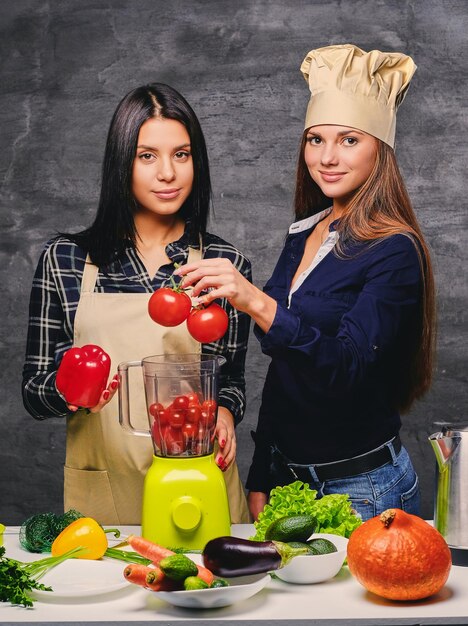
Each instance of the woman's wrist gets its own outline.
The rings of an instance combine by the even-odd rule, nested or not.
[[[250,301],[247,313],[262,331],[267,333],[273,323],[276,314],[277,306],[277,302],[272,298],[257,288],[255,288],[255,295]]]

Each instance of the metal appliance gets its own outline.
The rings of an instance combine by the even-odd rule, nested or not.
[[[440,432],[436,432],[428,437],[437,459],[434,506],[434,525],[447,541],[452,553],[452,562],[456,565],[468,566],[468,426],[441,424],[442,428]]]

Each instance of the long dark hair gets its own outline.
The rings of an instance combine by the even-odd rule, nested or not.
[[[129,243],[137,244],[134,217],[137,205],[132,193],[132,171],[140,128],[147,119],[158,117],[175,120],[183,124],[190,136],[194,175],[191,193],[180,209],[180,216],[186,221],[190,244],[199,247],[199,238],[205,235],[211,200],[211,187],[207,149],[201,126],[195,113],[183,96],[170,86],[160,83],[153,83],[133,89],[120,102],[113,116],[108,133],[102,169],[101,190],[97,213],[93,224],[82,232],[75,234],[63,233],[89,253],[93,263],[104,267],[125,250]]]
[[[413,239],[419,257],[423,281],[423,293],[420,314],[419,328],[406,362],[401,364],[397,403],[398,408],[403,411],[408,410],[414,401],[425,393],[429,388],[432,380],[436,335],[436,311],[434,278],[429,250],[417,220],[403,179],[400,172],[393,149],[384,142],[377,140],[378,145],[374,167],[366,182],[358,189],[348,203],[337,228],[340,234],[338,254],[345,254],[343,248],[347,241],[356,241],[373,243],[398,233],[408,235]],[[296,219],[302,219],[319,212],[331,204],[310,175],[304,157],[308,128],[303,135],[299,153],[296,177],[295,207]]]

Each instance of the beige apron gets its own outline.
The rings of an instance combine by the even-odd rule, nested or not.
[[[118,400],[117,393],[98,415],[79,411],[67,419],[67,437],[64,476],[64,509],[73,508],[103,524],[140,524],[144,476],[152,461],[153,450],[150,438],[132,435],[120,427],[118,417]],[[90,263],[88,258],[84,269],[80,298],[74,324],[74,345],[82,346],[88,343],[100,345],[111,357],[111,372],[115,372],[118,364],[124,361],[140,360],[146,356],[165,353],[198,353],[201,345],[191,337],[184,324],[169,329],[154,323],[146,312],[151,293],[94,293],[98,268]],[[248,508],[236,463],[225,473],[232,523],[249,522]],[[131,368],[129,372],[131,391],[130,406],[133,426],[140,429],[149,430],[143,386],[143,378],[140,368]],[[189,263],[198,260],[201,252],[189,247]]]

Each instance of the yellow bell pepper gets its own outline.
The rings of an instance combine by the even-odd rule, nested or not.
[[[106,529],[106,531],[93,519],[88,517],[76,519],[57,536],[52,545],[51,550],[52,556],[59,556],[73,548],[78,547],[83,547],[82,552],[77,553],[75,558],[93,560],[101,558],[108,547],[106,532],[113,532],[120,533],[114,529]]]

